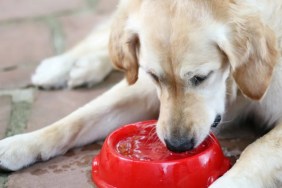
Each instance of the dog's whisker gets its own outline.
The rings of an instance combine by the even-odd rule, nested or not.
[[[226,124],[234,121],[234,117],[233,119],[222,121],[221,124]]]

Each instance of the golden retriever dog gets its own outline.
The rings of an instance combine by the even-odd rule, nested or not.
[[[246,148],[240,158],[228,172],[211,185],[212,188],[258,188],[279,187],[277,183],[282,181],[282,57],[282,0],[121,0],[117,10],[112,19],[99,28],[74,49],[60,56],[44,60],[32,77],[33,84],[42,87],[75,87],[82,84],[92,85],[102,80],[113,69],[110,59],[117,68],[124,71],[126,78],[107,92],[63,119],[38,131],[9,137],[0,141],[0,163],[2,169],[17,170],[27,166],[39,160],[47,160],[54,156],[62,154],[72,148],[90,143],[103,138],[119,126],[127,123],[159,117],[157,125],[157,133],[160,139],[171,151],[178,152],[190,150],[198,146],[209,133],[211,127],[217,125],[222,118],[227,119],[245,118],[250,115],[255,117],[256,124],[270,131]],[[109,56],[107,48],[109,43]]]

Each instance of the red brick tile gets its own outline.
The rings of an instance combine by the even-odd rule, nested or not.
[[[85,1],[83,0],[42,0],[38,1],[30,0],[1,0],[0,3],[0,21],[14,19],[19,19],[29,17],[33,17],[45,15],[49,15],[55,13],[63,11],[74,10],[79,8],[85,6]]]
[[[0,49],[0,69],[3,68],[18,65],[25,66],[27,63],[28,65],[38,63],[38,61],[47,56],[49,56],[53,53],[50,31],[47,25],[37,22],[31,22],[27,23],[18,24],[4,25],[0,26],[0,44],[1,42]]]
[[[61,22],[63,27],[63,31],[65,35],[66,50],[72,47],[78,43],[86,37],[98,24],[102,22],[105,17],[103,16],[96,15],[91,12],[87,12],[89,13],[84,13],[73,15],[62,17],[59,19]]]
[[[28,131],[36,130],[52,123],[62,118],[83,105],[90,101],[102,92],[104,90],[72,90],[68,91],[67,89],[62,91],[38,91],[35,101],[33,105],[32,112],[28,125]]]
[[[16,24],[1,26],[0,29],[0,70],[0,88],[10,88],[21,87],[29,83],[30,76],[33,71],[34,67],[38,64],[40,60],[53,54],[53,50],[49,28],[45,25],[41,23],[35,22],[29,22],[31,23]]]
[[[114,11],[116,8],[119,1],[117,0],[100,0],[97,5],[96,8],[97,13],[102,14],[108,14]]]
[[[111,74],[111,76],[106,79],[103,83],[91,89],[66,90],[60,91],[39,91],[34,102],[30,119],[29,119],[27,131],[36,130],[52,123],[62,118],[90,101],[107,90],[122,77],[121,73],[116,72]]]
[[[7,184],[7,188],[60,188],[64,187],[69,188],[95,188],[94,184],[91,178],[91,163],[93,156],[97,155],[101,146],[102,145],[93,144],[88,146],[70,151],[63,156],[57,157],[47,162],[39,163],[18,172],[14,173],[10,175]]]
[[[0,89],[12,89],[21,88],[26,86],[30,84],[30,77],[32,73],[34,70],[34,68],[28,67],[20,67],[22,68],[17,68],[13,70],[5,72],[0,72]]]
[[[107,19],[110,15],[115,9],[117,5],[118,1],[116,0],[99,0],[95,8],[95,11],[91,12],[67,16],[61,18],[60,21],[61,21],[63,26],[63,30],[65,34],[66,40],[66,49],[68,49],[72,47],[86,37],[97,25],[102,24],[103,20]]]
[[[6,130],[8,126],[10,118],[12,108],[12,104],[11,97],[9,96],[0,96],[0,139],[5,137]]]

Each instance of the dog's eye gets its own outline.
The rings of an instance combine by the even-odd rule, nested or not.
[[[191,82],[193,86],[197,86],[203,82],[203,81],[207,79],[208,76],[197,75],[193,77],[190,79],[190,83]]]
[[[190,81],[191,82],[193,86],[197,86],[207,79],[213,72],[212,70],[208,75],[196,75],[191,78]]]
[[[152,79],[157,83],[159,83],[159,78],[153,73],[152,72],[148,72]]]

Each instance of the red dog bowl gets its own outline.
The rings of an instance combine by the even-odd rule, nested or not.
[[[92,173],[93,181],[101,188],[183,188],[206,188],[219,177],[225,173],[230,167],[230,163],[228,159],[224,157],[220,146],[214,135],[210,134],[196,149],[182,153],[172,153],[161,143],[156,134],[156,120],[127,125],[120,128],[108,136],[99,155],[94,158],[92,166]]]

